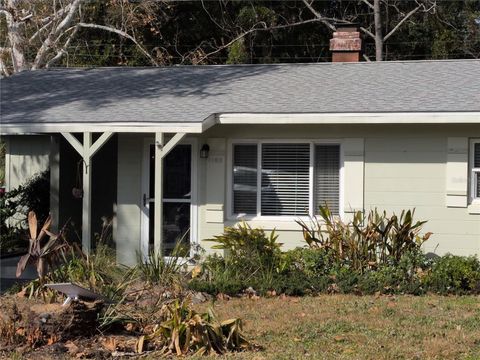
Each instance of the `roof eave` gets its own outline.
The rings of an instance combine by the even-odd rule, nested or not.
[[[283,114],[275,113],[225,113],[217,115],[217,123],[222,124],[463,124],[480,123],[480,111],[472,112],[403,112],[339,113],[321,113]]]
[[[225,113],[213,114],[200,122],[182,122],[178,123],[170,122],[149,122],[97,123],[93,122],[65,123],[18,123],[2,124],[0,134],[5,135],[14,135],[31,133],[88,132],[148,133],[156,132],[173,133],[201,133],[216,124],[258,125],[277,124],[401,124],[480,124],[480,111],[472,112],[408,112],[366,113]]]

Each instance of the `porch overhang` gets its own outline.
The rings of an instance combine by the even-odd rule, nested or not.
[[[174,123],[170,122],[166,123],[152,122],[110,123],[83,122],[75,123],[25,123],[3,124],[1,126],[0,133],[3,135],[13,135],[39,133],[81,133],[86,132],[99,133],[103,132],[126,133],[154,133],[158,132],[167,133],[175,133],[179,132],[186,133],[201,133],[214,124],[214,116],[206,118],[204,122],[186,123]]]

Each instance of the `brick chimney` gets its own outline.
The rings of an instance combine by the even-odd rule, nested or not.
[[[332,62],[359,62],[362,48],[362,41],[358,29],[358,25],[341,25],[337,27],[337,31],[333,33],[333,37],[330,41],[330,49],[332,52]]]

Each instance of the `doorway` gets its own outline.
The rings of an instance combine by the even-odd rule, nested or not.
[[[196,168],[195,148],[193,143],[182,142],[176,146],[163,158],[163,194],[162,205],[163,209],[162,230],[162,251],[164,256],[170,256],[174,255],[186,257],[192,252],[192,245],[196,240],[196,193],[193,179]],[[148,141],[145,146],[143,178],[142,231],[141,249],[144,259],[154,248],[155,190],[155,145]]]

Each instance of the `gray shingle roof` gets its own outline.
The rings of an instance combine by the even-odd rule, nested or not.
[[[87,122],[92,123],[125,122],[201,122],[210,115],[216,113],[337,113],[388,112],[449,112],[480,111],[480,60],[475,60],[445,61],[422,61],[367,63],[334,63],[226,66],[193,66],[154,68],[55,69],[20,73],[0,81],[1,93],[1,120],[2,124]]]

